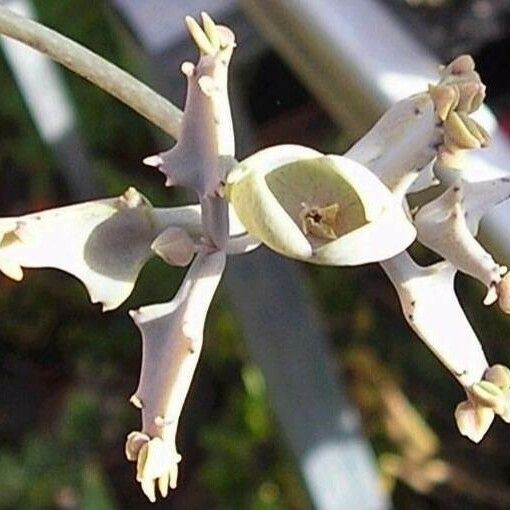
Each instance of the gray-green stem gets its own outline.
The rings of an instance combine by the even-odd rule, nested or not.
[[[169,101],[160,95],[125,71],[72,40],[34,21],[18,15],[4,7],[0,7],[0,33],[17,40],[47,55],[72,71],[80,75],[118,99],[147,119],[175,139],[179,137],[182,112]]]

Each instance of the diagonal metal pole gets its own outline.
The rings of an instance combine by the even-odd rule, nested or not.
[[[241,324],[250,354],[263,371],[270,399],[285,436],[297,461],[314,507],[321,510],[338,510],[343,509],[372,510],[389,508],[389,503],[380,491],[373,454],[367,441],[363,436],[358,412],[348,400],[343,383],[333,371],[328,339],[322,331],[320,318],[300,266],[261,249],[254,253],[231,261],[227,273],[227,281],[231,303],[241,320]]]

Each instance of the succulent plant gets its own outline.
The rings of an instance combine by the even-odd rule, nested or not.
[[[459,151],[486,147],[490,137],[470,115],[482,105],[485,89],[470,57],[463,55],[441,69],[439,83],[392,106],[363,138],[343,155],[325,155],[313,149],[294,145],[271,146],[237,163],[228,94],[228,67],[236,42],[230,29],[218,25],[206,14],[202,15],[203,29],[193,18],[186,18],[187,27],[201,54],[196,65],[186,62],[181,68],[189,83],[184,113],[123,71],[57,33],[0,7],[0,32],[39,49],[111,93],[178,140],[173,149],[143,160],[166,175],[166,186],[183,185],[195,191],[200,205],[165,209],[154,207],[132,187],[121,196],[0,220],[0,270],[15,281],[23,279],[22,267],[55,267],[72,274],[84,282],[93,302],[101,302],[105,311],[119,306],[131,293],[142,265],[155,254],[171,265],[191,265],[176,296],[166,303],[148,305],[129,312],[144,341],[140,382],[130,401],[141,411],[141,427],[127,436],[126,457],[137,464],[136,478],[150,501],[156,500],[156,487],[163,497],[176,485],[180,457],[175,442],[179,418],[202,347],[203,330],[207,312],[230,254],[242,254],[257,248],[261,242],[283,255],[322,265],[353,265],[379,261],[398,293],[405,319],[464,388],[468,399],[458,405],[454,415],[461,433],[478,443],[496,415],[510,421],[510,370],[502,365],[489,365],[479,341],[457,299],[453,284],[457,271],[472,275],[488,287],[485,305],[497,301],[504,312],[510,312],[507,268],[497,262],[476,239],[479,221],[488,210],[510,197],[510,176],[467,183],[462,176],[444,192],[412,211],[407,202],[407,195],[439,184],[435,169],[451,167]],[[416,239],[445,260],[426,267],[417,264],[405,250]]]

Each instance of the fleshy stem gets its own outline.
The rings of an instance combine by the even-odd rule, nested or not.
[[[179,138],[182,112],[169,101],[125,71],[74,41],[37,22],[18,15],[5,7],[0,7],[0,33],[17,40],[47,55],[72,71],[78,74],[124,103],[175,139]]]

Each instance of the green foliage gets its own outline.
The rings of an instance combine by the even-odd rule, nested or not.
[[[2,487],[0,494],[0,508],[7,510],[22,508],[34,510],[40,509],[77,507],[89,510],[115,510],[116,506],[105,478],[100,464],[96,462],[90,454],[76,455],[73,448],[77,444],[64,439],[66,432],[57,435],[41,434],[29,437],[18,451],[3,449],[0,453],[0,483]],[[76,408],[70,412],[69,420],[72,421],[76,418],[73,413],[81,415],[89,413],[90,409],[85,409],[75,402]],[[80,439],[84,434],[83,424],[73,423],[78,427],[75,432]]]
[[[269,406],[264,378],[259,368],[249,362],[239,340],[240,336],[233,314],[225,305],[214,308],[207,334],[215,340],[207,343],[204,359],[213,377],[213,381],[219,386],[228,382],[229,386],[217,414],[204,425],[200,434],[200,442],[205,451],[204,461],[200,470],[201,478],[219,503],[219,508],[232,509],[242,508],[258,510],[308,509],[309,504],[294,467],[291,463],[282,440],[277,433],[277,427]],[[228,381],[225,374],[230,374]]]

